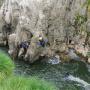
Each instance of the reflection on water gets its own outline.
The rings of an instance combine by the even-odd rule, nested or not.
[[[60,88],[60,90],[90,90],[88,89],[89,87],[89,86],[88,84],[85,88],[80,84],[90,83],[90,74],[89,70],[90,68],[89,64],[87,67],[86,64],[82,62],[74,61],[70,63],[62,63],[53,65],[45,63],[41,61],[35,62],[35,63],[30,65],[30,64],[27,63],[22,61],[22,60],[20,61],[16,60],[15,63],[16,66],[15,73],[19,75],[30,76],[38,76],[38,77],[46,80],[49,81],[53,82],[56,86]],[[71,76],[72,74],[74,80],[65,80],[64,77],[66,73],[66,72],[70,73]],[[84,83],[82,83],[83,80]],[[78,82],[79,80],[80,82]],[[79,78],[76,78],[77,77]]]

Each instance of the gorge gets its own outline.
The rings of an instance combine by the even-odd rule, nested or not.
[[[83,89],[90,90],[88,89],[87,89],[89,86],[86,88],[83,88],[83,84],[82,82],[89,84],[90,80],[90,74],[89,69],[90,71],[90,64],[89,66],[90,60],[90,8],[88,3],[90,3],[90,0],[1,0],[0,3],[1,8],[0,9],[0,49],[4,48],[1,46],[8,47],[8,51],[6,47],[4,50],[5,51],[7,50],[6,54],[7,52],[15,62],[16,64],[15,74],[25,74],[26,76],[31,75],[40,76],[38,77],[43,78],[47,80],[55,82],[58,87],[62,90],[85,90]],[[72,78],[77,80],[75,83],[72,79],[66,82],[63,78],[66,72],[68,72],[74,77]],[[78,80],[80,81],[80,84],[78,84]],[[41,60],[42,58],[46,60]],[[68,84],[66,83],[69,82]]]

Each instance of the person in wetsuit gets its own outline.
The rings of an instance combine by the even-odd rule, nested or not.
[[[19,47],[19,48],[23,48],[24,50],[23,54],[26,54],[27,50],[29,46],[29,42],[25,41],[21,42],[21,43]]]
[[[20,48],[24,48],[26,50],[29,46],[28,42],[24,41],[26,42],[21,42],[20,47]]]
[[[39,45],[43,47],[47,46],[45,45],[48,44],[48,40],[44,40],[40,35],[39,37]]]
[[[39,40],[40,46],[45,47],[45,42],[42,37],[39,37]]]

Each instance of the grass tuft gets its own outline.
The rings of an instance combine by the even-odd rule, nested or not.
[[[57,90],[57,89],[54,85],[47,82],[43,80],[41,80],[37,78],[33,77],[29,78],[21,77],[17,76],[19,77],[13,77],[6,79],[8,80],[3,81],[1,85],[0,86],[0,90]]]
[[[14,64],[10,58],[10,57],[5,54],[1,52],[0,53],[0,79],[10,76],[13,72],[14,68]]]

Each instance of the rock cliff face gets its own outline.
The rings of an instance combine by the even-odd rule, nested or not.
[[[14,43],[12,44],[9,43],[9,53],[10,51],[10,50],[14,52],[11,47],[15,47],[18,52],[20,52],[19,55],[20,57],[20,54],[24,54],[24,57],[30,59],[29,61],[33,60],[37,57],[42,56],[43,51],[44,51],[44,53],[43,55],[50,56],[56,55],[54,54],[57,52],[65,52],[68,48],[69,47],[75,48],[77,51],[76,46],[79,45],[80,45],[80,47],[84,45],[86,37],[86,24],[87,26],[86,19],[86,12],[87,14],[86,6],[84,6],[84,3],[87,1],[85,0],[6,0],[2,6],[1,9],[0,14],[2,15],[1,22],[3,22],[1,28],[3,27],[3,24],[11,24],[13,28],[14,29],[10,32],[12,33],[8,33],[7,37],[8,38],[10,34],[15,33],[16,37],[15,39],[11,39],[15,41],[11,41],[10,40],[8,41]],[[44,41],[47,40],[49,40],[48,41],[45,46],[45,47],[40,46],[36,43],[39,43],[39,38],[42,37]],[[20,48],[24,48],[19,45],[23,42],[28,42],[28,48],[24,49],[25,50],[20,49]],[[2,33],[3,31],[3,29],[0,29],[1,31]],[[7,29],[6,27],[6,31],[8,32]],[[21,50],[23,51],[21,52],[20,50]],[[49,50],[49,52],[46,51]],[[4,33],[3,35],[5,35]],[[48,42],[48,46],[47,44]],[[13,35],[12,36],[13,38]],[[24,52],[25,51],[25,54]]]

